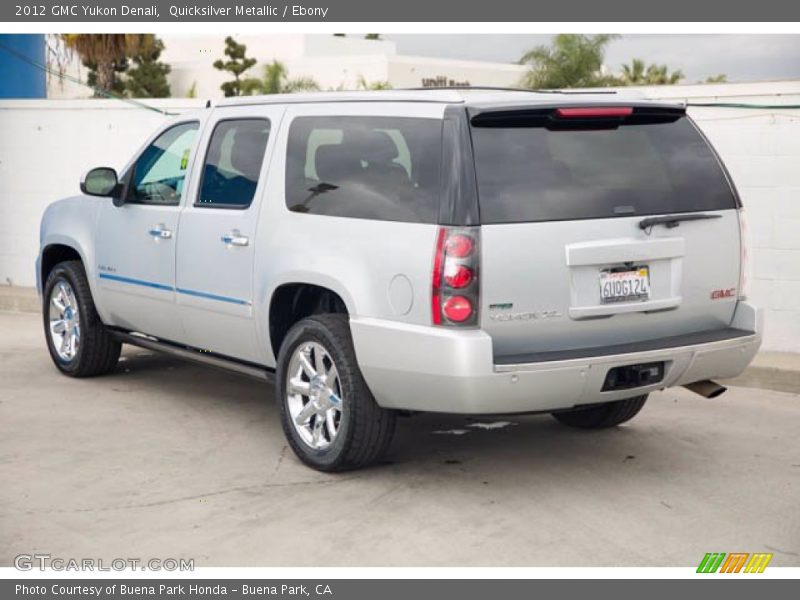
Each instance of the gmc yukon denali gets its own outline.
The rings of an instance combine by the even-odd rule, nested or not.
[[[749,364],[760,344],[760,314],[745,298],[743,215],[739,197],[719,157],[680,105],[658,103],[611,94],[441,89],[235,98],[175,119],[161,127],[119,173],[105,166],[90,170],[80,182],[81,194],[51,204],[42,218],[37,274],[47,344],[55,366],[66,375],[83,378],[114,371],[123,342],[170,353],[273,381],[284,432],[297,457],[315,469],[331,471],[360,468],[376,461],[391,443],[397,414],[424,411],[470,414],[548,413],[567,426],[592,429],[615,426],[636,416],[651,391],[682,385],[710,398],[725,390],[711,379],[737,375]]]

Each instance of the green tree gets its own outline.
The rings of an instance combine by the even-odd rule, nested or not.
[[[708,84],[717,83],[727,83],[727,76],[724,74],[719,74],[714,76],[710,76],[705,79],[704,83],[710,83]]]
[[[632,59],[630,64],[622,65],[622,75],[619,81],[619,85],[654,85],[675,84],[684,78],[682,71],[677,70],[670,73],[667,65],[663,65],[651,64],[647,67],[642,59]]]
[[[234,78],[232,81],[227,81],[221,84],[221,89],[226,97],[239,96],[253,89],[257,85],[258,79],[244,78],[242,76],[245,72],[256,64],[257,60],[246,56],[246,45],[237,43],[232,37],[228,36],[225,40],[225,48],[224,53],[228,58],[227,62],[220,59],[213,62],[213,68],[223,71],[226,71],[232,74]]]
[[[612,85],[616,82],[615,78],[602,74],[602,69],[606,46],[619,36],[608,34],[588,35],[578,34],[559,34],[554,37],[551,46],[538,46],[524,54],[518,63],[528,65],[529,69],[520,82],[523,87],[534,89],[550,89],[584,87],[594,87]]]
[[[95,96],[102,96],[108,93],[121,93],[125,90],[121,85],[120,75],[128,68],[128,58],[136,54],[145,36],[141,34],[62,34],[60,37],[69,53],[76,53],[82,62],[89,70],[88,83],[96,88]]]
[[[151,34],[145,36],[139,49],[132,58],[133,66],[126,72],[125,89],[129,96],[139,98],[162,98],[171,97],[170,88],[167,77],[171,70],[170,66],[158,60],[164,49],[164,42]]]
[[[368,33],[364,35],[364,39],[369,40],[380,40],[381,38],[381,34],[377,33]]]
[[[308,77],[290,78],[288,70],[284,64],[274,59],[270,64],[265,65],[263,72],[263,78],[249,91],[267,94],[282,94],[306,91],[318,91],[320,88],[316,81]]]

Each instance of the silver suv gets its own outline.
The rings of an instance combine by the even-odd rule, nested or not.
[[[430,411],[468,414],[549,413],[566,426],[606,428],[632,419],[652,391],[682,384],[707,397],[725,390],[709,379],[740,374],[760,347],[760,313],[744,299],[744,249],[740,200],[723,164],[682,107],[605,94],[542,93],[490,90],[427,90],[237,98],[176,119],[160,129],[122,171],[94,168],[81,181],[82,195],[53,203],[43,216],[37,272],[48,348],[58,369],[77,378],[114,371],[122,342],[159,350],[273,381],[285,435],[299,458],[316,469],[331,471],[362,467],[376,461],[390,444],[398,412]]]

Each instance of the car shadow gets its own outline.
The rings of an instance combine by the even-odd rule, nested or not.
[[[399,417],[395,437],[385,459],[373,467],[359,472],[358,478],[382,477],[387,471],[395,473],[411,472],[421,466],[455,473],[471,469],[488,476],[500,464],[506,474],[517,469],[525,472],[563,469],[578,472],[615,466],[633,472],[648,463],[651,469],[670,471],[691,468],[695,462],[690,453],[669,451],[670,463],[666,464],[662,458],[666,446],[675,442],[668,430],[653,423],[646,405],[641,414],[629,424],[606,430],[578,430],[563,426],[546,414],[477,416],[425,413]],[[223,370],[144,350],[128,348],[113,377],[112,390],[119,391],[160,392],[168,401],[186,403],[199,410],[210,407],[225,411],[228,418],[241,418],[243,422],[266,421],[265,435],[281,435],[272,384]]]

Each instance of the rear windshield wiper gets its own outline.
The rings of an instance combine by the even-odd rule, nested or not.
[[[663,216],[646,218],[640,221],[638,225],[641,230],[650,230],[654,226],[663,224],[668,228],[674,228],[679,226],[680,222],[687,221],[703,220],[721,218],[722,215],[716,214],[694,213],[684,214]]]

